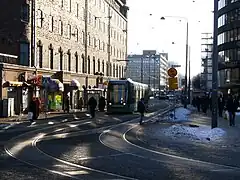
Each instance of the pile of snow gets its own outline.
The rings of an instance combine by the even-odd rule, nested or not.
[[[211,128],[207,126],[195,127],[190,127],[177,124],[179,125],[174,125],[170,127],[165,129],[162,131],[165,135],[176,138],[183,137],[188,138],[192,140],[208,141],[212,141],[217,140],[224,136],[226,132],[222,129],[221,128],[217,128],[211,129]]]
[[[190,113],[191,115],[191,111],[188,109],[186,109],[182,107],[178,108],[175,110],[175,119],[174,117],[170,118],[171,123],[172,122],[187,121],[188,121],[188,117]]]

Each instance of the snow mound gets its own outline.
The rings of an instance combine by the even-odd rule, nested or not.
[[[174,117],[170,118],[171,123],[172,122],[187,121],[188,121],[188,115],[192,113],[191,112],[189,109],[186,109],[182,107],[181,108],[177,108],[175,111],[175,119]]]
[[[222,129],[221,128],[217,128],[211,129],[211,128],[207,126],[195,127],[190,127],[182,125],[174,125],[170,127],[163,130],[163,133],[168,136],[170,136],[176,138],[183,137],[188,138],[192,140],[208,141],[212,141],[217,140],[224,136],[226,132]]]

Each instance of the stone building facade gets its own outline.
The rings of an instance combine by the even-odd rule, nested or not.
[[[126,62],[120,60],[126,59],[127,53],[127,14],[128,8],[125,0],[24,0],[15,1],[11,0],[1,0],[0,5],[0,13],[1,11],[0,22],[3,28],[0,28],[0,53],[9,54],[17,56],[17,60],[12,63],[14,68],[7,62],[2,62],[2,67],[1,71],[7,70],[16,73],[16,77],[3,75],[0,82],[1,86],[5,81],[19,81],[18,75],[27,72],[25,80],[37,75],[48,76],[53,76],[56,78],[55,74],[62,74],[59,79],[66,90],[69,85],[70,87],[73,80],[78,84],[81,91],[83,86],[86,88],[92,88],[100,85],[97,81],[101,75],[101,83],[110,79],[116,79],[125,77],[125,70]],[[0,98],[7,98],[7,89],[1,88]],[[5,71],[0,74],[7,74]]]

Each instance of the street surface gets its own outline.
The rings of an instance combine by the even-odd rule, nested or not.
[[[0,175],[0,179],[84,179],[88,180],[97,179],[140,179],[144,180],[173,179],[192,179],[196,180],[201,179],[240,179],[240,166],[238,146],[235,150],[233,146],[224,146],[229,140],[222,141],[218,146],[214,146],[218,143],[206,143],[194,141],[189,141],[185,138],[170,138],[161,132],[175,124],[197,123],[201,124],[208,123],[206,118],[204,119],[202,115],[190,115],[193,121],[187,122],[167,122],[163,113],[167,112],[170,106],[168,102],[161,101],[160,105],[153,107],[151,111],[158,110],[158,112],[152,113],[148,113],[143,126],[138,125],[139,115],[107,115],[103,113],[98,113],[95,120],[84,117],[84,115],[73,116],[72,118],[55,120],[50,123],[47,121],[33,125],[21,125],[5,130],[1,134]],[[156,136],[156,131],[161,133]],[[236,135],[235,132],[229,136]]]

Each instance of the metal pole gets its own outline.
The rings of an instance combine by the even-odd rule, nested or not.
[[[151,79],[150,78],[151,74],[150,76],[151,70],[150,63],[151,59],[151,55],[149,53],[149,81],[148,79],[149,82],[148,83],[150,88]]]
[[[161,57],[160,55],[159,62],[159,97],[160,99],[161,91]]]
[[[191,53],[191,49],[190,48],[192,47],[189,46],[189,68],[188,81],[188,103],[191,104],[190,98],[191,96],[190,92],[191,94],[191,79],[190,75],[191,69],[190,71],[191,67],[191,63],[190,65],[191,60],[190,53]]]
[[[143,83],[143,57],[141,57],[141,83]]]
[[[156,67],[155,69],[156,63],[156,62],[155,55],[153,61],[154,59],[154,77],[153,82],[154,80],[153,84],[154,82],[154,92],[156,87],[155,88],[156,85],[156,81],[155,83],[156,78],[155,80],[156,76],[156,73],[155,75],[156,71]]]
[[[186,65],[185,70],[185,90],[184,97],[185,95],[184,100],[185,100],[184,104],[184,108],[187,108],[187,87],[188,89],[187,84],[187,78],[188,64],[188,22],[187,20],[186,35],[186,58],[185,67]]]
[[[217,100],[218,102],[218,76],[217,78],[218,72],[218,49],[217,45],[218,27],[218,0],[214,0],[214,25],[213,42],[213,52],[212,69],[212,128],[216,128],[218,126],[218,122],[217,120],[218,116],[217,112],[218,106]]]

